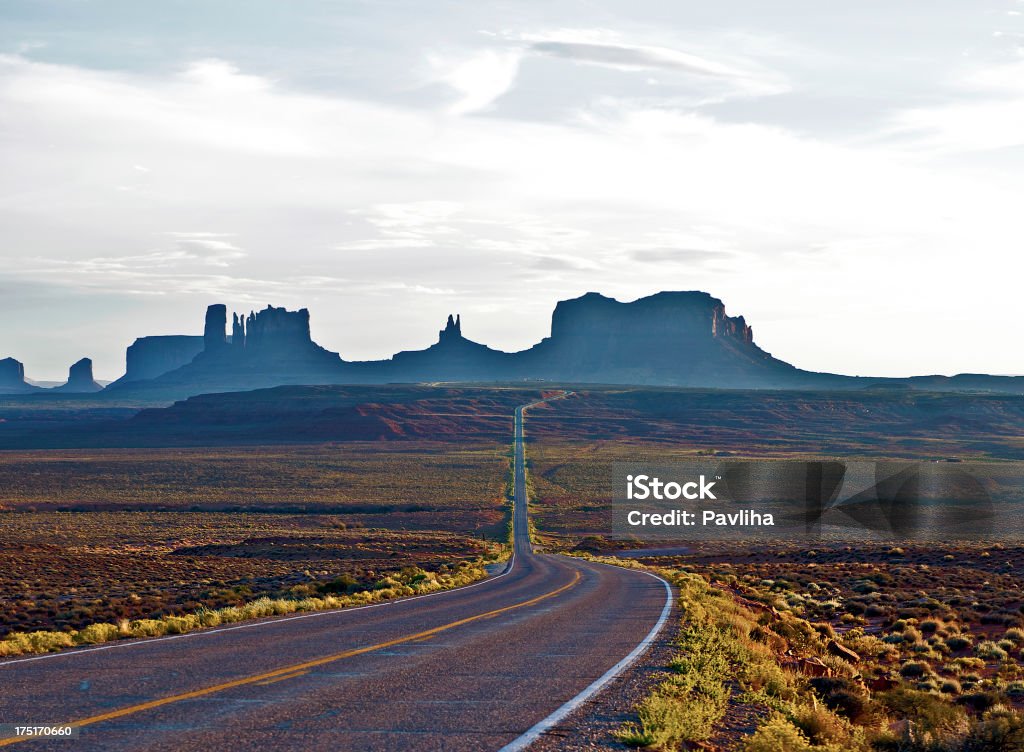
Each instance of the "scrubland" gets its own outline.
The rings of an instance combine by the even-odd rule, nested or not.
[[[457,584],[484,574],[479,565],[501,555],[507,526],[508,446],[488,444],[450,446],[433,442],[398,446],[376,444],[275,447],[0,452],[0,637],[8,654],[114,638],[206,625],[217,611],[221,620],[262,613],[272,601],[274,614],[293,608],[333,607]],[[48,633],[28,641],[13,634]]]

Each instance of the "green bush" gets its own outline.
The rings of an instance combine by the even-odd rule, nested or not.
[[[165,634],[167,630],[167,625],[163,620],[151,619],[139,619],[128,622],[128,634],[132,637],[148,637],[161,636]]]
[[[918,734],[929,734],[936,738],[947,738],[963,732],[967,726],[967,716],[962,708],[951,704],[939,696],[926,692],[903,688],[898,688],[888,692],[880,693],[877,698],[881,704],[900,718],[909,720]]]
[[[79,644],[96,644],[118,639],[121,635],[119,627],[117,625],[106,623],[95,623],[87,626],[77,632],[74,637],[74,641]]]
[[[946,639],[945,644],[951,651],[955,652],[968,649],[973,644],[970,635],[954,635]]]
[[[851,741],[854,735],[853,730],[850,723],[824,707],[811,705],[798,708],[790,717],[790,720],[808,739],[815,746],[844,745]]]
[[[689,692],[674,693],[666,690],[658,690],[644,699],[638,709],[639,724],[626,724],[617,734],[621,742],[633,746],[657,746],[665,748],[673,748],[684,742],[705,740],[710,737],[715,725],[724,714],[725,699]]]
[[[985,659],[1002,661],[1008,657],[1007,652],[1000,647],[993,641],[987,640],[982,642],[976,647],[975,652],[978,656]]]
[[[986,712],[981,721],[974,725],[968,735],[962,748],[963,752],[1021,752],[1024,748],[1024,721],[1018,713],[1003,707],[998,707]]]
[[[51,652],[59,650],[63,648],[70,647],[74,644],[73,639],[71,634],[63,632],[45,631],[38,631],[27,634],[28,640],[31,650],[26,652],[40,653]]]
[[[805,735],[794,725],[780,715],[776,714],[767,721],[759,726],[753,735],[746,740],[742,748],[743,752],[812,752],[811,744]]]
[[[930,667],[928,663],[921,661],[915,661],[911,660],[904,663],[899,671],[900,675],[906,678],[917,678],[925,676],[930,672]]]

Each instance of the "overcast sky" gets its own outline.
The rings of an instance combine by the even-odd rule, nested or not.
[[[449,311],[461,313],[466,336],[504,350],[524,349],[548,334],[553,304],[593,289],[626,301],[664,289],[709,291],[752,324],[759,345],[799,367],[853,374],[1024,373],[1022,223],[1024,186],[1024,2],[1008,0],[717,1],[359,2],[3,0],[0,17],[0,354],[24,361],[29,378],[60,379],[78,357],[92,356],[99,379],[122,374],[125,349],[138,335],[200,333],[205,305],[219,301],[238,311],[272,304],[311,308],[314,339],[348,359],[375,358],[431,344]]]

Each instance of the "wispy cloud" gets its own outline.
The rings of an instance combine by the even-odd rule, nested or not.
[[[457,93],[458,99],[450,105],[449,111],[455,114],[468,114],[485,110],[510,89],[515,82],[522,54],[516,50],[505,50],[483,49],[464,57],[452,58],[447,56],[431,55],[429,60],[437,79],[447,85]]]
[[[553,40],[535,42],[529,47],[532,51],[580,62],[591,63],[624,70],[665,70],[725,78],[733,77],[738,73],[725,66],[685,52],[662,48],[620,44],[606,44]]]
[[[744,58],[731,53],[720,53],[716,56],[690,50],[628,39],[615,32],[603,29],[564,29],[548,32],[523,34],[520,38],[526,42],[530,53],[566,60],[579,64],[599,66],[625,72],[660,73],[703,79],[721,99],[731,95],[765,96],[783,93],[791,89],[791,84],[785,75],[751,58]]]
[[[898,109],[890,118],[880,137],[898,139],[911,149],[929,152],[974,152],[1000,150],[1024,145],[1024,59],[972,65],[946,83],[947,87],[956,94],[936,104]]]

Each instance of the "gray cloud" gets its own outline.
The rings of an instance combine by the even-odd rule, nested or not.
[[[628,255],[634,261],[641,263],[702,263],[717,260],[721,260],[732,255],[727,252],[705,250],[701,249],[653,248],[632,250]]]
[[[705,76],[728,77],[733,73],[723,66],[686,53],[650,47],[559,41],[540,41],[531,45],[530,49],[539,53],[573,60],[620,68],[631,68],[667,70]]]

